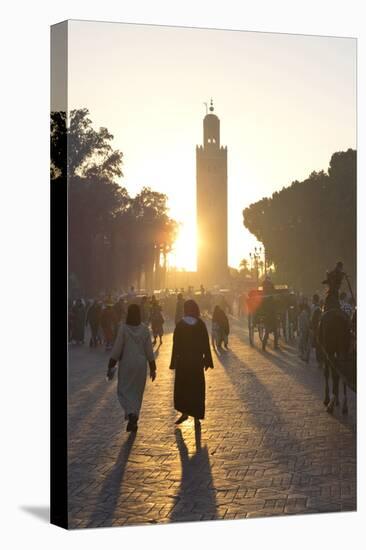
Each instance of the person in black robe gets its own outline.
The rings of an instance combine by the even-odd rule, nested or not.
[[[162,308],[159,304],[154,295],[152,299],[151,314],[151,325],[152,333],[154,338],[153,343],[155,347],[157,339],[158,335],[160,339],[160,345],[163,343],[162,338],[164,332],[163,328],[164,320],[162,312]]]
[[[209,342],[208,332],[205,323],[201,320],[199,307],[195,301],[187,300],[184,304],[184,316],[177,324],[173,336],[173,345],[170,369],[175,370],[174,398],[174,408],[182,414],[175,424],[183,423],[190,416],[194,417],[195,424],[199,424],[199,420],[204,418],[205,412],[205,384],[204,369],[213,368],[213,362]]]
[[[225,348],[228,349],[228,337],[230,330],[228,318],[224,310],[220,306],[216,306],[213,313],[212,320],[213,327],[215,327],[215,336],[216,344],[219,350],[223,349],[222,348],[222,343],[224,343]]]

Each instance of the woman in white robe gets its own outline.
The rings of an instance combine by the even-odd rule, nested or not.
[[[109,362],[107,376],[108,380],[112,379],[114,375],[117,362],[119,363],[118,374],[117,395],[122,408],[125,414],[125,418],[128,422],[126,431],[137,431],[137,423],[139,416],[146,382],[147,372],[147,363],[149,363],[150,371],[150,377],[154,382],[156,375],[156,367],[149,329],[145,324],[141,323],[141,314],[139,306],[135,304],[131,304],[128,308],[126,323],[121,325],[111,353],[111,357]]]

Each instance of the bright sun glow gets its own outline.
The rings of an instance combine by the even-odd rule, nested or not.
[[[188,271],[196,271],[197,244],[196,229],[194,220],[188,220],[181,224],[176,242],[172,251],[169,256],[169,266]]]
[[[213,95],[216,113],[221,120],[221,142],[228,147],[228,262],[231,267],[238,267],[242,258],[247,258],[258,242],[243,226],[242,210],[296,180],[305,179],[313,169],[326,171],[331,153],[356,147],[355,137],[356,41],[352,39],[288,35],[268,33],[218,31],[197,29],[178,29],[166,27],[71,21],[68,28],[68,104],[70,109],[87,107],[95,128],[106,127],[114,136],[112,147],[123,152],[123,178],[121,183],[133,197],[145,185],[168,196],[169,216],[183,223],[174,250],[169,256],[169,266],[188,271],[196,271],[197,240],[196,235],[196,145],[202,144],[202,123],[205,112],[204,102]],[[219,54],[212,56],[219,42]],[[317,132],[313,131],[317,119]]]

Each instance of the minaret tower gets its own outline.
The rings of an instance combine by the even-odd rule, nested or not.
[[[198,272],[201,282],[204,286],[217,285],[224,286],[228,280],[228,240],[227,217],[227,147],[220,146],[220,121],[214,112],[214,108],[212,98],[209,109],[203,121],[203,146],[196,146],[197,213],[198,241]]]

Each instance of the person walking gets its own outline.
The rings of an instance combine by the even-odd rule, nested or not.
[[[151,314],[151,325],[152,333],[154,338],[153,343],[154,347],[156,344],[158,335],[160,340],[160,345],[163,343],[162,338],[164,331],[163,329],[164,319],[162,312],[162,309],[154,295],[152,299]]]
[[[107,372],[107,379],[112,381],[118,362],[118,376],[117,393],[119,402],[125,414],[125,420],[128,420],[126,431],[131,432],[136,432],[138,428],[138,422],[146,383],[147,367],[149,363],[150,375],[151,380],[154,381],[156,377],[156,367],[149,329],[141,320],[141,312],[140,307],[136,304],[131,304],[128,308],[126,322],[120,326],[117,337],[112,350]]]
[[[116,335],[117,321],[115,313],[113,307],[113,303],[108,301],[105,305],[101,313],[101,317],[100,321],[103,332],[106,352],[111,349]]]
[[[308,363],[310,356],[310,314],[308,305],[304,302],[300,304],[300,312],[298,321],[299,327],[299,355],[301,359]]]
[[[224,347],[228,350],[228,336],[230,331],[228,318],[223,309],[222,309],[217,305],[214,310],[212,318],[212,340],[213,344],[215,343],[218,350],[222,350],[222,343],[224,343]]]
[[[148,297],[146,295],[142,297],[140,305],[141,317],[141,322],[145,324],[147,326],[149,326],[150,322],[150,306],[148,301]]]
[[[315,349],[316,360],[319,368],[322,366],[323,360],[322,356],[321,349],[318,339],[318,334],[320,319],[322,314],[322,310],[320,304],[320,298],[318,294],[314,294],[313,296],[311,312],[310,323],[310,338],[312,347]]]
[[[175,423],[180,424],[192,416],[195,420],[197,427],[205,415],[205,380],[204,371],[214,367],[209,342],[209,338],[206,326],[200,317],[200,310],[195,300],[187,300],[184,304],[184,316],[177,324],[173,336],[173,345],[170,368],[175,371],[174,394],[174,408],[182,414]]]
[[[95,299],[92,304],[88,310],[86,320],[86,324],[89,324],[91,332],[91,336],[89,344],[90,347],[97,347],[98,343],[98,334],[100,325],[101,315],[101,307],[100,303]]]

